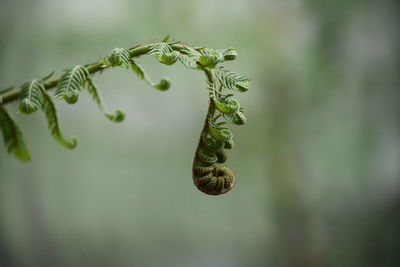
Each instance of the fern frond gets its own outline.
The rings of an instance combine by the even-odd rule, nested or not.
[[[112,66],[120,66],[126,69],[129,69],[130,61],[130,54],[128,50],[123,48],[115,48],[107,58],[108,63]]]
[[[230,90],[234,90],[244,92],[248,90],[249,89],[249,85],[250,79],[246,77],[240,75],[234,72],[227,70],[226,70],[221,67],[215,71],[215,73],[221,85],[225,88]]]
[[[121,122],[125,119],[125,114],[120,110],[118,110],[113,114],[108,113],[107,109],[103,103],[101,97],[100,93],[97,89],[92,80],[93,79],[89,79],[88,78],[86,87],[89,94],[91,94],[93,101],[97,104],[101,111],[110,121],[117,122]]]
[[[150,78],[140,64],[132,60],[131,61],[131,68],[133,72],[137,75],[139,79],[143,80],[152,87],[162,91],[168,90],[170,88],[171,84],[171,82],[167,79],[165,78],[161,80],[158,84],[155,84]]]
[[[17,158],[22,161],[30,161],[31,157],[29,151],[27,147],[21,131],[12,118],[7,112],[1,104],[0,106],[0,128],[2,132],[3,136],[4,143],[6,147],[8,152],[12,154]]]
[[[150,55],[160,56],[163,54],[169,53],[173,51],[173,50],[168,43],[164,42],[160,42],[162,43],[157,43],[150,46],[150,49],[148,53]]]
[[[21,87],[21,91],[19,97],[20,101],[18,110],[23,113],[28,114],[29,114],[36,111],[42,106],[43,98],[42,92],[44,88],[42,83],[36,79],[35,79],[30,82],[24,83]]]
[[[89,74],[88,70],[84,66],[80,65],[77,65],[73,67],[66,70],[61,76],[57,86],[57,90],[55,91],[55,95],[57,98],[61,98],[65,100],[69,104],[73,104],[77,102],[80,92]]]
[[[47,92],[43,90],[42,92],[43,96],[43,102],[42,109],[45,114],[48,123],[48,127],[51,133],[51,134],[56,141],[67,148],[72,149],[76,147],[77,143],[77,142],[76,138],[74,138],[66,139],[62,134],[59,125],[58,121],[57,112],[53,101],[49,94],[47,94]]]

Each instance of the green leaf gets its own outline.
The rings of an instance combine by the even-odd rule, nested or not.
[[[73,67],[66,70],[61,77],[57,86],[57,90],[55,91],[55,95],[57,98],[61,98],[65,100],[69,104],[73,104],[77,102],[80,92],[89,74],[88,70],[82,65],[78,65]]]
[[[109,57],[107,57],[107,62],[108,60],[109,65],[114,66],[120,66],[126,69],[129,69],[130,61],[130,55],[129,51],[123,48],[115,48],[111,53]]]
[[[23,113],[28,114],[29,114],[36,111],[41,108],[43,100],[42,90],[43,91],[45,90],[42,83],[36,79],[35,79],[30,82],[24,83],[21,87],[21,91],[19,95],[19,99],[20,101],[18,110]]]
[[[221,85],[225,88],[230,90],[234,90],[243,92],[248,90],[250,79],[233,72],[226,70],[221,67],[215,71],[215,73]]]
[[[120,110],[118,110],[113,114],[108,113],[107,109],[103,103],[101,97],[100,93],[97,89],[92,80],[93,79],[88,79],[87,82],[87,87],[86,85],[87,90],[91,95],[93,100],[98,106],[103,114],[111,121],[116,122],[121,122],[125,119],[125,114]]]
[[[31,157],[27,147],[21,131],[12,118],[7,112],[1,104],[0,107],[0,128],[2,132],[3,136],[4,143],[6,147],[8,152],[12,154],[17,158],[22,161],[30,161]]]
[[[66,139],[62,134],[59,125],[58,121],[57,112],[53,101],[49,94],[47,94],[47,92],[43,90],[42,92],[43,96],[43,102],[42,109],[45,114],[48,123],[48,127],[51,133],[51,134],[56,141],[65,147],[71,149],[75,148],[77,144],[77,142],[76,138],[74,138]]]
[[[162,41],[163,42],[165,43],[168,42],[169,38],[170,40],[170,35],[168,35],[164,37]]]
[[[52,71],[51,73],[41,79],[41,81],[45,81],[52,77],[54,75],[55,71]]]
[[[144,70],[140,64],[132,60],[131,61],[131,68],[136,75],[137,75],[139,79],[143,80],[152,87],[162,91],[168,90],[170,88],[171,84],[171,82],[167,79],[165,78],[161,80],[158,84],[156,84],[149,78],[147,74]]]

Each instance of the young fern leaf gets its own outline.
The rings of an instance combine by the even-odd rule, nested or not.
[[[227,89],[232,90],[243,92],[247,91],[249,89],[249,85],[250,79],[233,72],[226,70],[221,67],[215,71],[216,76],[218,79],[221,85]]]
[[[196,50],[187,48],[185,47],[186,48],[182,49],[179,57],[180,62],[186,67],[190,69],[195,69],[199,66],[197,66],[197,62],[200,56],[200,55]]]
[[[114,66],[119,66],[126,69],[129,69],[130,61],[130,54],[128,50],[123,48],[115,48],[111,53],[109,57],[107,57],[107,65]]]
[[[139,79],[143,80],[152,87],[162,91],[165,91],[169,89],[171,85],[170,79],[164,78],[157,84],[156,84],[149,78],[147,74],[141,66],[141,65],[136,62],[132,60],[131,61],[131,68],[133,72],[137,75]]]
[[[223,54],[220,51],[207,48],[201,50],[201,55],[198,60],[197,63],[203,66],[213,68],[220,62],[223,62],[224,60]]]
[[[17,158],[22,161],[30,161],[31,157],[20,129],[15,123],[11,116],[7,112],[1,104],[0,106],[0,128],[2,132],[5,146],[6,146],[8,152],[12,154]]]
[[[113,114],[108,113],[107,109],[103,103],[101,97],[100,93],[97,89],[93,82],[93,80],[89,78],[87,81],[87,85],[86,86],[87,90],[92,97],[93,101],[97,104],[101,111],[110,121],[117,122],[121,122],[124,120],[125,116],[124,112],[120,110],[118,110]]]
[[[173,50],[168,43],[164,42],[160,42],[162,43],[157,43],[150,46],[150,49],[148,53],[150,55],[161,56],[162,54],[166,54],[172,52]]]
[[[73,137],[69,139],[66,139],[62,134],[59,125],[58,120],[57,113],[54,102],[50,96],[47,92],[43,90],[42,92],[43,96],[43,100],[42,109],[45,114],[48,123],[48,127],[51,133],[51,134],[56,141],[65,147],[71,149],[75,148],[77,144],[77,140]]]
[[[32,113],[36,111],[41,108],[43,100],[43,96],[42,91],[44,91],[45,90],[42,83],[40,82],[36,79],[35,79],[30,82],[24,83],[21,87],[21,91],[19,97],[20,101],[18,110],[23,113],[28,114]]]
[[[66,70],[61,76],[55,92],[55,97],[64,99],[68,104],[73,104],[77,102],[80,92],[89,74],[88,70],[84,66],[80,65],[77,65],[73,67]]]

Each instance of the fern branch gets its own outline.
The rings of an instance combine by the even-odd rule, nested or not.
[[[132,69],[139,78],[158,90],[164,91],[170,88],[171,82],[167,79],[163,79],[157,84],[152,81],[141,66],[133,59],[146,54],[155,56],[162,64],[171,65],[179,60],[185,67],[203,71],[207,77],[207,87],[209,91],[209,106],[193,166],[193,178],[196,185],[203,192],[214,195],[226,193],[234,186],[236,178],[231,168],[216,165],[226,162],[227,156],[223,149],[231,149],[233,145],[233,135],[230,129],[225,126],[228,122],[237,125],[244,124],[246,120],[242,108],[236,99],[231,98],[232,94],[223,94],[224,89],[240,91],[247,91],[250,79],[225,69],[216,67],[219,63],[236,58],[237,54],[235,48],[229,48],[225,50],[216,50],[203,47],[190,47],[177,42],[168,43],[168,36],[161,42],[140,46],[136,46],[129,49],[115,48],[109,56],[99,61],[66,69],[60,78],[49,80],[54,72],[41,79],[25,83],[20,88],[14,89],[10,88],[0,91],[0,124],[7,150],[23,161],[29,160],[30,156],[21,133],[18,127],[4,108],[5,104],[10,103],[20,98],[19,110],[25,113],[31,113],[41,108],[45,114],[51,134],[56,141],[68,148],[74,148],[78,141],[74,138],[66,139],[60,129],[55,105],[47,90],[56,88],[55,97],[63,99],[70,104],[77,102],[80,91],[85,87],[104,115],[112,121],[118,122],[123,120],[124,114],[118,110],[113,115],[108,112],[92,79],[94,74],[115,66]]]
[[[11,88],[4,89],[0,91],[0,99],[3,99],[0,103],[7,104],[17,100],[22,89],[18,88],[10,87]],[[135,58],[143,55],[148,54],[151,49],[155,44],[146,44],[148,45],[135,46],[129,49],[128,50],[130,54],[130,59]],[[105,70],[110,68],[110,66],[105,66],[102,58],[101,60],[83,65],[88,70],[89,74],[94,74]],[[202,48],[193,48],[189,46],[178,43],[169,43],[169,46],[174,50],[184,53],[187,49],[197,51]],[[56,88],[56,87],[60,80],[60,78],[56,78],[43,83],[44,90],[50,90]]]

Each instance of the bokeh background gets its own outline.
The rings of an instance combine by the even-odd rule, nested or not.
[[[215,197],[200,193],[192,184],[191,163],[207,107],[207,93],[202,73],[185,69],[182,65],[162,66],[153,58],[147,57],[139,59],[154,80],[168,76],[174,84],[168,92],[161,92],[150,88],[129,71],[115,70],[95,76],[110,109],[122,108],[127,116],[123,124],[114,124],[106,120],[85,92],[75,106],[58,103],[61,126],[65,134],[78,136],[79,144],[76,150],[69,151],[55,143],[50,136],[43,115],[39,112],[30,116],[16,115],[16,105],[9,105],[24,132],[33,156],[32,162],[25,164],[8,155],[3,146],[0,152],[0,266],[10,267],[17,266],[186,266],[283,266],[309,267],[318,266],[400,266],[400,127],[399,80],[400,46],[398,1],[244,0],[162,0],[131,1],[127,0],[0,0],[0,89],[23,82],[77,64],[85,64],[106,55],[115,47],[128,47],[160,40],[167,34],[188,44],[218,48],[235,47],[239,53],[238,60],[224,64],[228,68],[252,78],[251,90],[238,96],[249,122],[243,127],[232,127],[236,146],[229,154],[228,164],[237,174],[237,185],[229,194]]]

